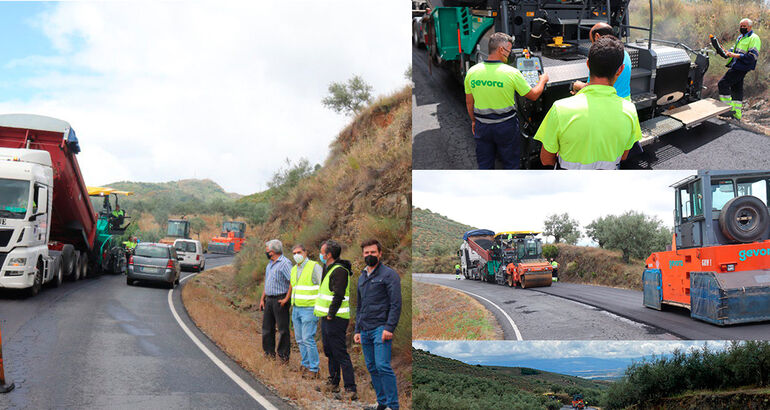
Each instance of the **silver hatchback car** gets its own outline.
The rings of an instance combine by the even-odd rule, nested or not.
[[[127,274],[127,285],[132,286],[134,281],[142,281],[165,282],[170,290],[180,281],[180,258],[173,246],[156,243],[141,243],[134,249],[134,254],[129,258],[129,262]]]

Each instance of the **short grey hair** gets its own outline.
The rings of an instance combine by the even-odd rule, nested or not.
[[[283,250],[282,242],[277,239],[268,240],[265,244],[267,248],[274,252],[278,254],[282,254],[282,248]]]
[[[752,20],[748,19],[749,18],[745,18],[741,20],[739,24],[745,22],[747,23],[749,27],[753,27],[753,23]]]
[[[296,244],[292,247],[292,251],[299,249],[304,252],[308,252],[303,244]]]
[[[490,38],[488,46],[488,53],[492,53],[496,51],[500,47],[507,43],[513,44],[513,40],[511,36],[505,33],[501,32],[495,32]]]

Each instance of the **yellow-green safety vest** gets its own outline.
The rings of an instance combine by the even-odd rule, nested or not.
[[[324,317],[328,316],[329,308],[332,302],[334,295],[329,286],[329,279],[334,271],[339,268],[343,268],[339,265],[337,265],[326,274],[321,284],[317,298],[315,301],[314,315],[318,317]],[[350,319],[349,294],[351,278],[349,276],[344,298],[335,316],[345,319]]]
[[[313,268],[318,264],[314,261],[308,259],[300,274],[299,278],[297,277],[298,265],[294,265],[291,270],[290,281],[292,288],[292,293],[291,297],[292,305],[300,307],[313,307],[315,304],[319,289],[319,285],[314,284],[312,281]]]

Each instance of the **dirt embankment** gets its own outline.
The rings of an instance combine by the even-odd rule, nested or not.
[[[642,275],[645,266],[644,261],[632,259],[630,264],[623,263],[621,251],[612,251],[596,247],[588,247],[563,244],[556,244],[559,250],[559,254],[555,259],[559,265],[558,275],[559,281],[607,286],[631,289],[642,290]]]
[[[476,300],[465,294],[447,287],[423,283],[415,281],[413,285],[413,313],[412,332],[414,340],[501,340],[503,335],[502,329],[493,315]]]
[[[328,374],[328,363],[323,353],[319,329],[316,336],[320,357],[320,378],[316,380],[302,379],[299,372],[301,358],[292,332],[290,361],[288,365],[266,358],[261,350],[261,333],[262,313],[257,306],[247,303],[240,297],[235,284],[235,270],[230,265],[207,271],[190,280],[182,289],[182,298],[186,309],[197,326],[229,356],[279,395],[301,408],[312,409],[360,409],[362,405],[376,402],[376,397],[370,383],[370,378],[365,366],[360,345],[351,344],[349,351],[354,365],[359,396],[359,402],[347,402],[336,399],[332,393],[322,393],[316,389],[324,383]],[[399,400],[402,408],[411,409],[411,362],[408,368],[394,365],[399,380]]]

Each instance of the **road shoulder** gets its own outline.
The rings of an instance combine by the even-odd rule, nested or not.
[[[502,328],[493,314],[471,296],[457,290],[444,286],[415,281],[413,297],[413,340],[501,340],[503,336]],[[436,314],[440,315],[440,320],[436,320]]]

